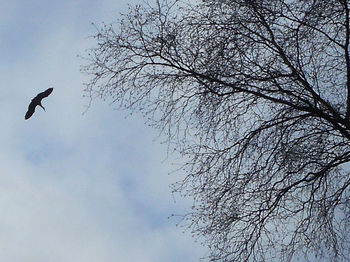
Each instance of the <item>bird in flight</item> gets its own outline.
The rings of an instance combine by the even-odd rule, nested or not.
[[[32,99],[30,105],[29,103],[28,109],[25,115],[25,119],[27,120],[28,119],[34,114],[36,106],[38,106],[38,105],[44,109],[45,112],[45,108],[42,106],[41,101],[43,98],[47,97],[52,93],[53,89],[54,88],[49,88],[45,91],[40,93],[35,97]]]

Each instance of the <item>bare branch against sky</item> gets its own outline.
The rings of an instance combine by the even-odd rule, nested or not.
[[[204,237],[211,249],[210,260],[215,261],[291,261],[298,258],[306,260],[349,261],[350,178],[347,164],[350,160],[350,47],[349,0],[290,1],[284,0],[210,0],[191,2],[165,0],[134,7],[116,24],[99,27],[95,37],[97,45],[89,51],[89,62],[84,69],[92,78],[86,87],[88,92],[109,98],[122,107],[140,110],[147,115],[151,124],[159,129],[168,139],[173,149],[179,151],[186,159],[185,169],[188,175],[174,185],[174,191],[194,198],[193,211],[184,218],[195,237]]]

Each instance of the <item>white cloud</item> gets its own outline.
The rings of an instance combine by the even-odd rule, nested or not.
[[[168,186],[174,179],[166,174],[173,169],[167,160],[164,164],[166,148],[153,141],[157,133],[145,126],[139,117],[124,119],[125,114],[100,101],[95,101],[87,114],[81,115],[88,101],[82,98],[82,83],[85,77],[79,73],[79,66],[82,61],[77,58],[91,42],[86,37],[94,30],[90,22],[111,21],[121,9],[112,1],[80,1],[60,1],[52,5],[45,1],[34,1],[33,5],[22,6],[18,9],[3,4],[2,14],[11,13],[2,17],[7,29],[0,32],[1,42],[5,43],[6,59],[0,60],[0,70],[2,77],[0,92],[1,129],[0,137],[0,260],[9,262],[72,261],[94,262],[99,261],[197,261],[204,251],[187,235],[182,234],[182,230],[175,227],[175,221],[166,219],[170,214],[186,208],[186,202],[174,203]],[[25,122],[24,115],[31,97],[53,85],[54,93],[43,101],[46,112],[39,108],[32,118]],[[35,18],[28,20],[24,15]],[[21,42],[10,42],[17,39]]]

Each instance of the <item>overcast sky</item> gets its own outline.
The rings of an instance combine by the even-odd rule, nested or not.
[[[111,22],[117,19],[120,12],[127,12],[127,4],[133,1],[92,0],[28,1],[0,0],[0,72],[2,85],[0,92],[1,125],[0,134],[0,261],[13,262],[89,262],[148,261],[152,262],[177,261],[197,261],[206,251],[187,234],[182,234],[182,229],[175,226],[177,220],[166,218],[172,213],[183,213],[190,204],[175,196],[176,204],[168,186],[179,177],[167,175],[174,169],[171,158],[166,161],[166,147],[159,144],[161,140],[154,140],[158,133],[146,126],[140,116],[125,118],[126,112],[117,111],[106,102],[95,100],[86,114],[82,115],[89,101],[83,98],[83,83],[88,77],[79,73],[79,66],[84,62],[76,56],[93,45],[93,40],[87,37],[95,32],[91,23]],[[54,87],[53,93],[43,101],[46,113],[39,107],[30,120],[24,121],[24,115],[30,101],[36,94],[50,87]]]

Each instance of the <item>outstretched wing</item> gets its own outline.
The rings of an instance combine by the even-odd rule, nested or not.
[[[28,119],[34,114],[36,105],[33,101],[29,104],[28,109],[26,113],[25,116],[26,121]]]
[[[35,97],[32,100],[28,107],[28,109],[25,116],[26,121],[28,119],[34,114],[36,106],[39,105],[41,105],[41,100],[46,97],[50,95],[52,93],[53,89],[54,88],[49,88],[45,91],[40,93]]]
[[[48,88],[47,90],[38,94],[34,99],[42,100],[43,98],[47,97],[52,93],[53,89],[54,88]]]

